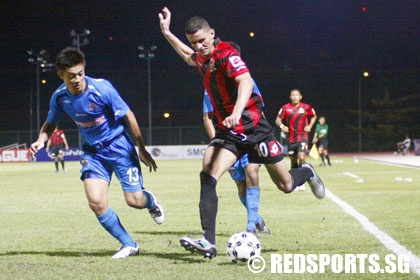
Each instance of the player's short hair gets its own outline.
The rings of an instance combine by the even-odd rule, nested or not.
[[[296,88],[292,88],[290,92],[294,91],[298,91],[301,96],[302,94],[302,93],[300,89]]]
[[[194,16],[187,21],[185,25],[185,34],[189,35],[193,35],[194,34],[198,31],[204,29],[210,29],[210,26],[207,20],[203,18],[198,16]]]
[[[56,66],[59,71],[64,71],[68,68],[70,68],[77,65],[81,63],[85,64],[85,56],[83,52],[74,47],[67,47],[65,48],[59,52],[56,58]]]

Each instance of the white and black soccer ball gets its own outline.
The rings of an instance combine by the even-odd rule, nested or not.
[[[260,256],[261,252],[261,246],[260,242],[258,238],[255,234],[243,231],[243,232],[236,233],[231,236],[228,241],[226,251],[228,257],[233,263],[237,263],[239,261],[244,262],[248,261],[251,257]]]

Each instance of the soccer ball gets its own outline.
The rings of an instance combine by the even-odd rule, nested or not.
[[[255,256],[259,256],[261,253],[261,246],[258,238],[255,234],[243,231],[243,232],[236,233],[231,236],[228,241],[226,251],[228,257],[233,263],[237,263],[239,261],[244,262],[248,261],[251,257]]]

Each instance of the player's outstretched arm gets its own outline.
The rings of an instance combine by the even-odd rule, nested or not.
[[[157,167],[157,166],[154,160],[151,156],[147,151],[144,144],[142,137],[141,131],[139,127],[136,119],[133,112],[129,109],[124,117],[124,121],[125,121],[130,132],[133,136],[139,149],[139,155],[141,162],[143,162],[148,168],[149,166],[149,172],[154,171],[156,171]]]
[[[160,25],[161,31],[167,40],[178,54],[188,65],[192,66],[196,66],[195,62],[191,58],[191,56],[194,52],[194,50],[185,44],[170,31],[171,14],[170,10],[166,7],[164,7],[161,13],[158,14],[160,21]]]
[[[47,142],[49,138],[53,131],[55,130],[56,126],[55,124],[51,124],[47,122],[45,122],[41,128],[40,133],[38,138],[35,142],[31,144],[30,149],[31,155],[33,156],[40,150],[44,147],[46,140]]]

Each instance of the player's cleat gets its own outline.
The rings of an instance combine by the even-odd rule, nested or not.
[[[119,249],[120,250],[111,257],[114,259],[120,259],[125,258],[130,256],[139,255],[139,251],[140,251],[138,244],[136,242],[136,247],[128,246],[124,246]]]
[[[65,173],[67,173],[67,169],[65,169],[61,170]]]
[[[247,227],[246,232],[251,233],[258,237],[256,228],[248,229]]]
[[[184,237],[180,239],[180,241],[181,245],[184,249],[193,253],[197,253],[205,257],[206,258],[212,259],[212,258],[216,257],[217,253],[216,246],[207,241],[204,237],[196,240],[192,240],[192,239],[188,237]]]
[[[325,186],[321,179],[319,177],[310,163],[303,163],[302,166],[303,167],[309,168],[312,171],[313,175],[313,176],[309,178],[307,182],[308,182],[314,195],[318,198],[321,199],[325,197]]]
[[[266,225],[263,219],[261,219],[261,221],[257,223],[256,224],[256,229],[257,229],[259,233],[264,234],[270,234],[270,230],[269,229]]]
[[[149,213],[152,218],[155,222],[157,224],[162,224],[164,220],[164,211],[162,205],[160,205],[153,193],[152,193],[149,191],[143,190],[143,192],[147,192],[148,193],[153,197],[155,205],[156,206],[151,209],[149,209]]]

